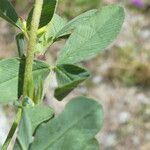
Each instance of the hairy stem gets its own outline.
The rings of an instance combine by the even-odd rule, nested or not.
[[[42,10],[43,0],[35,0],[35,5],[32,18],[31,25],[29,33],[29,41],[27,50],[27,54],[25,70],[24,80],[23,93],[23,97],[27,96],[31,97],[30,96],[28,93],[29,89],[32,89],[32,87],[29,87],[33,85],[33,74],[32,76],[33,63],[35,47],[37,38],[37,33],[39,25],[41,13]]]
[[[37,37],[37,33],[39,25],[41,13],[42,10],[43,0],[35,0],[35,4],[32,18],[30,31],[29,32],[29,40],[27,52],[26,62],[24,78],[23,95],[23,99],[26,96],[31,96],[27,94],[29,90],[32,89],[30,86],[33,85],[33,77],[32,72],[33,66],[34,54],[35,48]],[[2,147],[2,150],[7,150],[10,143],[20,122],[22,115],[22,108],[18,108],[18,111],[16,117],[12,126],[7,137],[5,142],[4,143]]]
[[[11,128],[8,135],[7,136],[7,137],[2,147],[2,150],[7,150],[10,143],[13,137],[13,135],[14,135],[17,128],[20,122],[22,114],[22,108],[19,108],[15,119]]]

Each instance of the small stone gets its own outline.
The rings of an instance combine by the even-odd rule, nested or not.
[[[131,116],[129,112],[121,112],[119,115],[119,121],[120,123],[124,123],[128,122]]]
[[[133,144],[137,146],[138,145],[140,144],[140,140],[138,136],[133,136],[132,138]]]
[[[150,132],[145,134],[145,139],[149,141],[150,141]]]
[[[94,84],[98,84],[102,81],[102,77],[100,76],[95,76],[92,80],[92,81]]]
[[[145,104],[150,104],[150,99],[143,94],[144,93],[140,93],[137,95],[137,99],[140,103]]]
[[[143,29],[140,34],[143,39],[145,40],[149,40],[150,36],[150,29]]]
[[[106,143],[107,147],[110,147],[115,145],[117,140],[116,137],[116,135],[114,134],[109,134],[106,138]]]
[[[88,90],[84,87],[80,87],[77,89],[81,94],[85,94],[87,91]]]

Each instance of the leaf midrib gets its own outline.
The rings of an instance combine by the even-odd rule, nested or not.
[[[62,59],[61,58],[59,62],[58,60],[58,64],[62,64],[66,57],[68,57],[68,55],[69,55],[73,52],[77,50],[81,47],[81,44],[78,48],[77,46],[76,49],[74,49],[71,51],[68,50],[65,54],[65,58],[64,56]],[[95,34],[94,34],[89,38],[83,42],[82,43],[83,46],[84,44],[83,43],[87,43],[88,41],[94,37],[96,36],[94,35],[97,35],[99,33],[97,29],[93,28],[89,25],[87,26],[93,29],[92,30],[96,31],[95,32]],[[117,15],[115,14],[119,11],[117,10],[114,14],[110,16],[108,20],[105,21],[103,24],[103,25],[100,29],[102,30],[105,26],[106,23],[109,22],[109,19],[114,18],[112,17],[115,15]],[[66,50],[66,47],[65,46],[62,50],[63,52],[65,48]],[[77,62],[76,60],[75,62]],[[61,57],[62,57],[62,56],[61,55]]]
[[[73,26],[70,27],[71,24],[74,24],[75,22],[78,22],[79,23],[80,22],[81,23],[82,22],[82,17],[77,19],[77,20],[72,20],[72,21],[68,22],[68,24],[66,24],[66,26],[63,27],[56,35],[56,38],[61,37],[61,36],[64,36],[66,33],[71,33],[71,30],[73,30],[73,28],[77,28]],[[92,18],[93,15],[95,14],[97,11],[94,12],[93,13],[92,15],[88,16],[85,17],[86,19],[84,21],[86,21]],[[69,30],[68,29],[69,28]],[[64,30],[64,31],[63,30]],[[63,32],[62,31],[63,31]],[[61,33],[62,32],[62,33]],[[64,33],[63,33],[64,32]]]
[[[18,78],[19,77],[15,75],[15,76],[11,78],[6,81],[2,82],[0,82],[0,86],[10,81],[11,80]],[[41,68],[39,69],[33,70],[33,74],[37,72],[37,71],[44,70],[48,70],[48,68],[44,67],[45,68]],[[19,75],[19,74],[18,73],[18,75]]]
[[[61,135],[57,136],[56,138],[52,140],[53,141],[42,150],[46,150],[50,147],[48,146],[55,144],[53,143],[57,143],[54,141],[58,141],[63,135],[67,134],[69,130],[73,127],[84,118],[85,118],[90,114],[92,113],[90,112],[96,111],[99,106],[98,104],[97,106],[95,105],[96,106],[83,115],[78,119],[73,122],[70,126],[70,127],[65,130],[64,131]],[[59,118],[58,116],[57,120]]]

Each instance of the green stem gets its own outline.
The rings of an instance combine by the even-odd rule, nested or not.
[[[28,95],[28,90],[32,88],[29,86],[33,85],[33,77],[32,73],[33,65],[34,56],[35,48],[37,37],[37,33],[39,25],[41,13],[42,10],[43,0],[35,0],[35,4],[32,18],[30,31],[29,32],[29,41],[27,51],[26,63],[25,70],[24,78],[23,95],[23,99],[25,96],[29,96],[30,98],[30,95]],[[2,147],[2,150],[7,150],[10,143],[20,122],[22,115],[22,108],[18,108],[18,111],[16,117],[12,126],[7,137],[5,142],[4,143]]]
[[[23,93],[23,97],[27,96],[30,97],[30,95],[28,93],[29,89],[32,89],[33,83],[33,74],[32,76],[33,63],[35,48],[37,37],[37,33],[39,25],[41,13],[42,10],[43,0],[35,0],[35,5],[32,18],[30,31],[29,32],[29,41],[27,50],[27,54],[25,70],[24,81]]]
[[[2,147],[2,150],[7,150],[10,143],[13,137],[13,135],[14,135],[17,128],[20,122],[22,114],[22,108],[19,108],[15,119],[12,126],[6,139]]]

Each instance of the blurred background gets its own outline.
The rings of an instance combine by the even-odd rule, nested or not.
[[[150,150],[150,0],[59,0],[59,3],[57,13],[63,17],[69,20],[89,9],[98,8],[108,4],[119,4],[125,8],[126,18],[121,32],[116,41],[107,49],[97,57],[83,64],[91,70],[92,74],[91,78],[75,90],[62,102],[57,102],[53,97],[53,91],[56,85],[53,72],[51,75],[51,84],[45,97],[45,103],[55,108],[58,115],[61,112],[64,106],[68,101],[68,99],[77,95],[86,95],[90,97],[93,97],[99,101],[103,105],[105,112],[105,122],[102,131],[97,136],[101,146],[101,150]],[[1,19],[0,20],[0,59],[9,58],[17,55],[17,50],[15,40],[15,35],[18,31],[13,27]],[[5,139],[15,115],[15,110],[13,106],[0,106],[0,148]],[[11,0],[21,17],[25,18],[27,14],[32,6],[33,2],[32,0]],[[64,41],[57,42],[49,50],[46,57],[49,63],[53,63],[60,48],[64,45]]]

